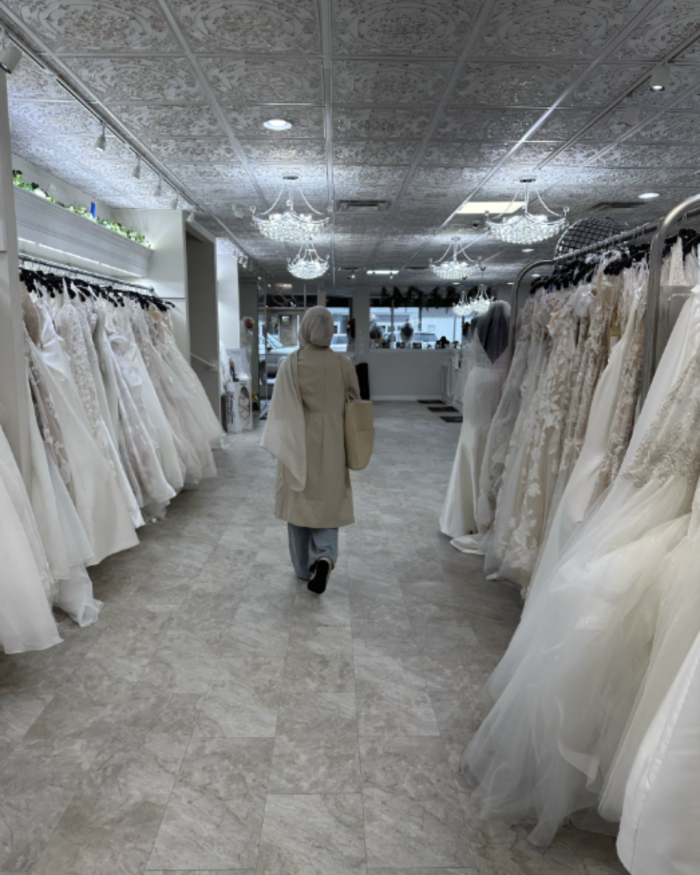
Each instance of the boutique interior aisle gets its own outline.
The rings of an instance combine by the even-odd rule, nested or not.
[[[460,430],[416,403],[394,403],[377,407],[377,442],[372,470],[354,476],[357,524],[343,532],[340,563],[322,600],[311,596],[289,568],[285,527],[272,517],[275,465],[259,446],[259,429],[236,437],[235,449],[215,450],[219,476],[179,496],[162,522],[141,531],[141,544],[91,569],[96,597],[106,601],[98,623],[83,630],[66,619],[59,624],[64,643],[47,651],[0,657],[0,740],[5,765],[0,776],[0,871],[33,875],[137,875],[161,873],[351,873],[391,875],[623,875],[611,839],[566,827],[545,853],[526,843],[523,831],[476,822],[458,772],[460,752],[483,718],[478,694],[509,641],[521,613],[518,592],[487,582],[477,560],[457,553],[434,527]]]

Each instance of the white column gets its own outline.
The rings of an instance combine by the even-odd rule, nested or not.
[[[361,285],[355,287],[353,295],[354,303],[353,309],[355,321],[355,363],[366,361],[369,349],[370,309],[370,290],[369,286]]]
[[[6,74],[0,70],[0,421],[16,458],[18,464],[26,479],[28,475],[29,455],[29,408],[27,394],[27,380],[18,260],[18,247],[12,176],[12,155],[8,109]]]
[[[217,249],[217,292],[219,316],[219,333],[220,339],[228,349],[240,349],[240,321],[241,317],[239,293],[238,268],[237,259],[229,252]]]

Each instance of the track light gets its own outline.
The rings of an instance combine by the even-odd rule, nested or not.
[[[629,105],[625,111],[622,120],[625,125],[630,126],[635,126],[639,122],[640,116],[640,107]]]
[[[131,175],[133,179],[137,180],[141,180],[141,159],[139,155],[137,162],[132,171]]]
[[[153,193],[154,197],[158,198],[162,196],[162,178],[159,176]]]
[[[97,138],[94,145],[96,150],[103,153],[106,149],[106,129],[103,124],[101,134]]]
[[[22,51],[13,43],[8,40],[4,29],[2,29],[2,47],[0,50],[0,68],[9,74],[12,74],[22,59]]]
[[[670,77],[670,72],[668,64],[660,64],[653,69],[650,82],[650,90],[655,91],[663,91],[669,83]]]
[[[176,210],[178,209],[179,203],[179,198],[180,197],[176,196],[171,203],[171,209]]]

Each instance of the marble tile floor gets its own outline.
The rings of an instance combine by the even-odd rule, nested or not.
[[[415,402],[376,404],[377,446],[370,469],[354,474],[357,524],[341,532],[341,557],[327,593],[319,600],[295,579],[288,559],[285,526],[273,517],[275,466],[259,446],[259,431],[236,437],[217,455],[220,477],[176,498],[165,521],[145,530],[138,548],[111,558],[92,571],[97,596],[106,603],[97,625],[83,630],[62,619],[63,644],[46,652],[0,658],[0,875],[463,875],[620,875],[612,839],[566,827],[545,854],[526,843],[523,830],[478,822],[458,771],[459,756],[484,713],[479,691],[517,624],[520,599],[511,589],[486,581],[477,560],[457,553],[438,532],[437,521],[460,429]]]

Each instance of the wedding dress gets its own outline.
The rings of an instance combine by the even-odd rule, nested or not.
[[[700,858],[700,807],[698,791],[700,784],[700,635],[695,640],[640,745],[627,784],[617,844],[618,855],[631,875],[692,875],[697,872]]]
[[[440,530],[453,539],[477,532],[477,510],[479,477],[489,428],[494,414],[500,402],[501,392],[508,370],[508,332],[510,308],[506,302],[495,302],[484,315],[479,318],[469,352],[469,369],[463,396],[463,421],[458,445],[440,521]]]
[[[503,389],[500,402],[492,421],[487,439],[479,480],[477,508],[477,525],[480,533],[486,533],[493,523],[498,494],[501,486],[509,445],[521,406],[521,395],[528,364],[528,356],[532,335],[532,325],[536,299],[530,298],[523,309],[518,339],[510,368]]]
[[[528,348],[527,365],[521,391],[520,407],[509,443],[493,524],[479,547],[485,558],[484,566],[487,574],[496,576],[501,567],[509,539],[511,522],[515,514],[515,508],[520,504],[524,482],[522,475],[527,437],[534,424],[532,413],[534,398],[549,361],[552,349],[552,339],[549,328],[552,317],[566,301],[566,295],[561,293],[546,294],[540,291],[535,298],[535,308],[532,320],[532,336]]]
[[[45,311],[39,348],[29,338],[30,364],[34,369],[34,380],[42,385],[42,396],[49,399],[57,414],[61,435],[62,477],[68,477],[67,483],[72,500],[92,548],[93,555],[92,564],[97,564],[109,555],[137,545],[138,539],[132,519],[112,469],[97,444],[60,338],[56,333],[49,313]]]
[[[2,533],[0,540],[0,643],[7,654],[18,653],[30,650],[42,650],[62,642],[46,594],[51,585],[50,574],[27,492],[4,431],[0,427],[0,529]]]
[[[688,330],[700,318],[697,290],[682,312],[663,357],[640,420],[621,473],[598,508],[586,521],[559,561],[545,591],[525,614],[511,644],[521,658],[516,672],[492,676],[491,687],[497,702],[465,753],[464,763],[479,780],[484,813],[512,820],[531,819],[538,821],[530,837],[535,844],[548,844],[563,819],[582,809],[595,808],[644,679],[657,615],[654,598],[660,571],[688,532],[690,508],[700,469],[700,443],[695,439],[700,421],[700,335]],[[686,365],[664,400],[659,391],[685,360]]]
[[[132,519],[134,526],[138,528],[144,524],[134,492],[126,473],[124,465],[126,461],[113,442],[101,411],[96,387],[90,362],[90,355],[77,309],[68,298],[61,302],[54,316],[55,327],[63,342],[70,368],[90,426],[98,446],[114,475]],[[97,358],[93,348],[91,352]]]

